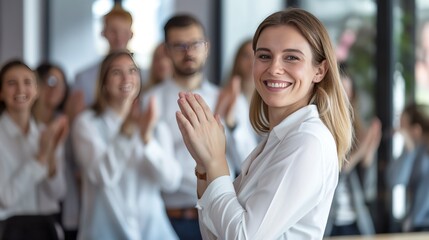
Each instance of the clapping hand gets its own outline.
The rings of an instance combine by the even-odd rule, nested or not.
[[[178,102],[180,109],[176,114],[177,122],[186,146],[200,169],[206,169],[210,177],[210,169],[216,171],[217,168],[219,174],[229,174],[225,158],[226,144],[225,133],[219,115],[214,116],[200,95],[196,94],[179,92],[179,98]]]
[[[147,109],[143,110],[138,99],[135,100],[132,105],[130,111],[123,124],[121,128],[121,132],[125,135],[129,137],[138,129],[139,129],[142,140],[146,144],[151,140],[153,131],[155,127],[158,118],[158,114],[155,99],[154,97],[150,97]]]
[[[221,118],[225,120],[226,125],[231,128],[235,125],[235,118],[234,109],[238,98],[240,94],[240,90],[241,78],[238,76],[234,76],[228,84],[220,91],[216,107],[215,108],[215,114],[219,114]]]
[[[140,120],[140,131],[141,137],[145,144],[146,144],[151,140],[153,131],[155,127],[158,117],[157,107],[156,105],[155,96],[154,98],[153,96],[149,98],[147,109],[142,112]]]
[[[59,145],[64,142],[65,139],[68,134],[69,129],[68,118],[63,115],[58,117],[50,124],[47,127],[41,134],[39,142],[39,152],[37,158],[39,162],[43,164],[48,165],[48,174],[51,178],[56,172],[56,162],[55,153]]]

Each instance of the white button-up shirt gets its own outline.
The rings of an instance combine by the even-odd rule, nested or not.
[[[29,131],[26,136],[11,118],[5,110],[0,117],[0,218],[1,221],[11,216],[23,214],[51,214],[59,212],[59,202],[64,195],[66,190],[63,165],[63,152],[61,149],[56,152],[57,168],[56,174],[49,179],[47,166],[40,164],[36,158],[39,148],[39,140],[42,127],[37,125],[33,119],[30,120]]]
[[[185,145],[176,120],[176,112],[180,110],[177,101],[179,92],[184,90],[170,78],[144,95],[143,106],[149,96],[155,96],[160,115],[160,119],[166,122],[171,132],[174,144],[174,151],[175,157],[179,162],[183,171],[183,177],[179,188],[176,192],[163,194],[167,208],[187,208],[194,207],[197,201],[196,189],[197,183],[194,172],[195,162],[189,152]],[[233,132],[227,132],[227,157],[232,175],[239,170],[243,161],[252,150],[257,145],[254,132],[249,121],[248,105],[244,96],[240,96],[235,106],[236,126]],[[204,79],[199,88],[192,92],[200,94],[213,112],[218,99],[219,89],[213,84]]]
[[[326,223],[339,175],[338,160],[335,141],[332,135],[319,117],[316,105],[309,105],[293,113],[276,126],[249,156],[243,166],[241,175],[232,183],[229,177],[224,176],[216,179],[209,185],[202,197],[198,202],[200,225],[204,239],[262,239],[286,239],[301,240],[322,239]]]
[[[79,233],[79,239],[101,239],[105,240],[128,239],[132,240],[151,239],[178,239],[168,220],[161,196],[161,191],[174,191],[177,187],[182,174],[181,169],[171,153],[172,144],[168,143],[171,139],[167,128],[160,123],[155,132],[155,138],[145,145],[142,141],[138,130],[131,138],[124,137],[119,131],[124,120],[110,110],[107,110],[98,117],[93,110],[86,110],[76,118],[72,132],[72,138],[76,159],[80,166],[83,181],[82,206]]]

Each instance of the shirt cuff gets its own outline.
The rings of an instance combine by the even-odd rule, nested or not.
[[[226,193],[235,193],[235,190],[230,176],[229,175],[225,175],[217,178],[211,182],[200,199],[197,202],[197,204],[196,208],[200,210],[204,211],[206,206],[212,206],[213,201],[220,196]]]
[[[25,172],[28,173],[28,176],[33,176],[35,181],[40,181],[44,179],[48,174],[48,170],[46,165],[42,164],[35,159],[33,160],[32,158],[25,167]]]

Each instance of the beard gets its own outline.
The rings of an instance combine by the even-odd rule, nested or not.
[[[186,58],[181,61],[183,62],[177,63],[179,64],[173,62],[173,64],[175,75],[182,77],[188,77],[196,74],[202,72],[204,64],[204,62],[200,62],[198,63],[194,58],[186,57]],[[197,64],[190,66],[186,64],[187,61],[192,61]]]

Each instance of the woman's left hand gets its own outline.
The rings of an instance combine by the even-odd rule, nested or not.
[[[151,140],[153,132],[154,129],[158,119],[158,110],[156,105],[155,96],[150,96],[147,108],[141,113],[140,122],[140,133],[143,140],[145,144],[146,144]]]
[[[178,102],[180,109],[176,114],[177,122],[186,146],[198,165],[203,166],[208,172],[210,167],[215,169],[218,167],[224,168],[226,164],[226,159],[225,155],[226,149],[226,140],[223,126],[218,115],[214,116],[200,95],[191,93],[180,92]]]

